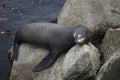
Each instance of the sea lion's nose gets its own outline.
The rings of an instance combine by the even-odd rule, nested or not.
[[[81,45],[84,44],[86,39],[85,38],[81,38],[77,40],[76,39],[76,43]]]

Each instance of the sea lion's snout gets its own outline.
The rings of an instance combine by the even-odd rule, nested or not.
[[[80,34],[77,35],[75,40],[76,44],[82,45],[86,43],[86,38],[84,37]]]
[[[81,38],[77,40],[76,43],[77,43],[81,44],[85,42],[85,38]]]
[[[77,38],[76,43],[81,45],[86,43],[86,39],[84,37],[79,39],[78,40]]]

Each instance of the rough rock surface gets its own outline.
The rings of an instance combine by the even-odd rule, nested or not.
[[[118,29],[110,29],[107,31],[105,36],[103,40],[101,50],[104,56],[105,61],[107,61],[116,51],[120,49],[120,28],[116,28]]]
[[[120,80],[120,28],[116,29],[109,29],[106,33],[106,34],[102,43],[101,50],[104,56],[105,62],[99,71],[97,76],[96,79],[97,80]]]
[[[74,80],[75,80],[79,77],[83,77],[82,78],[84,77],[85,74],[85,78],[88,77],[96,75],[96,71],[98,70],[99,66],[99,54],[97,49],[91,44],[86,45],[82,46],[74,46],[66,55],[66,57],[65,56],[65,55],[61,55],[55,63],[54,65],[53,65],[49,68],[40,72],[35,73],[33,72],[32,71],[33,67],[40,62],[43,57],[49,52],[43,49],[37,48],[37,47],[26,44],[22,44],[20,47],[19,52],[19,56],[18,61],[14,61],[13,64],[11,73],[10,78],[10,80],[65,80],[67,79],[64,77],[68,77],[68,79],[67,80],[71,80],[71,79],[69,79],[71,75],[72,79],[73,78],[72,80]],[[75,73],[81,73],[76,75],[79,75],[76,77],[74,78],[75,74],[73,74]],[[64,60],[64,57],[67,59]],[[71,72],[75,72],[72,74]],[[83,76],[79,76],[80,75],[84,75]],[[79,70],[76,72],[74,71]],[[62,76],[63,74],[63,78]],[[68,59],[69,58],[71,59]]]
[[[40,48],[37,48],[37,47],[26,44],[22,44],[20,47],[19,52],[19,56],[18,61],[14,61],[13,64],[11,73],[10,78],[10,80],[61,80],[60,77],[61,79],[60,75],[61,77],[60,72],[61,74],[61,68],[60,64],[61,66],[61,61],[63,60],[61,56],[60,61],[58,58],[57,62],[53,65],[53,67],[40,72],[34,73],[32,70],[35,66],[36,65],[47,55],[48,51]]]
[[[98,73],[97,78],[96,76],[96,80],[120,80],[120,49],[116,51],[114,51],[116,52],[112,54],[115,54],[111,57],[110,58],[107,62],[103,65]]]
[[[58,17],[58,23],[64,25],[82,25],[87,27],[89,27],[87,28],[93,32],[100,31],[98,30],[105,31],[110,27],[115,27],[112,25],[120,25],[120,0],[67,0],[60,13]]]
[[[99,69],[99,63],[100,65],[99,57],[99,53],[98,49],[93,46],[93,45],[89,43],[89,44],[81,46],[81,49],[79,46],[81,45],[77,45],[75,46],[70,50],[69,51],[65,57],[63,63],[62,72],[62,76],[63,80],[87,80],[88,78],[95,77],[98,69]]]

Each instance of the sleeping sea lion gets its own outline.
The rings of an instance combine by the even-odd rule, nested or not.
[[[14,57],[16,61],[18,58],[18,49],[21,43],[26,43],[40,47],[45,48],[48,50],[49,50],[49,54],[32,70],[35,72],[40,71],[45,69],[51,66],[56,60],[60,54],[66,52],[77,43],[80,45],[84,44],[89,42],[91,38],[91,35],[87,28],[80,26],[74,26],[68,27],[62,26],[58,24],[50,23],[30,23],[32,24],[28,24],[19,29],[16,33],[16,34],[14,42],[14,49],[13,47],[14,53]]]

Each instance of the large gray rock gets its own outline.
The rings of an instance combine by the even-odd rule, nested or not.
[[[99,53],[98,49],[93,46],[93,45],[89,43],[89,44],[84,45],[80,47],[79,45],[74,46],[67,54],[64,59],[63,63],[62,72],[62,76],[63,80],[87,80],[88,78],[90,79],[96,76],[97,71],[99,68],[100,61],[99,60]]]
[[[47,55],[48,51],[47,51],[43,49],[37,48],[37,47],[26,44],[22,44],[20,47],[19,52],[19,56],[18,61],[14,61],[13,64],[11,73],[10,78],[10,80],[65,80],[67,79],[65,78],[69,78],[66,80],[70,80],[70,75],[73,79],[72,80],[76,80],[77,77],[78,79],[78,76],[74,78],[75,74],[74,73],[81,73],[75,75],[83,75],[82,78],[84,77],[84,78],[96,75],[96,71],[98,70],[99,66],[99,54],[97,49],[91,44],[86,45],[82,46],[76,46],[71,49],[66,55],[65,60],[64,59],[64,57],[65,55],[61,55],[55,63],[54,65],[53,65],[49,68],[43,71],[35,73],[31,71],[35,66],[36,65],[41,61],[43,57]],[[63,64],[63,59],[64,61],[64,63]],[[60,76],[64,75],[63,76],[63,77]],[[72,74],[73,71],[73,75]],[[79,71],[76,71],[77,70]]]
[[[115,54],[111,57],[110,58],[107,62],[103,65],[98,73],[97,78],[96,76],[96,80],[120,80],[120,49],[116,51],[114,51],[116,52],[112,54]]]
[[[11,70],[10,80],[61,80],[61,66],[59,66],[63,64],[61,63],[63,59],[62,58],[64,57],[60,57],[52,67],[40,72],[34,73],[32,70],[35,66],[36,65],[48,54],[48,51],[40,48],[37,48],[37,47],[26,44],[22,44],[20,47],[19,52],[19,56],[18,60],[13,62],[12,71]]]
[[[92,32],[101,31],[105,32],[109,27],[116,27],[113,25],[119,25],[120,23],[120,0],[67,0],[60,13],[58,17],[58,23],[64,25],[82,25],[88,27],[88,29],[92,31]]]
[[[116,29],[110,29],[107,31],[102,43],[101,50],[104,56],[105,61],[107,61],[116,51],[120,49],[120,28]]]

